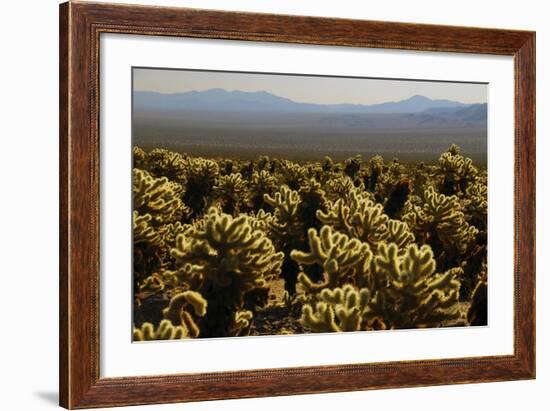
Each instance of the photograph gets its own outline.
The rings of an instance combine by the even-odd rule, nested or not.
[[[486,83],[432,81],[424,79],[401,79],[132,67],[133,341],[142,341],[430,328],[487,326],[487,114],[488,96]]]

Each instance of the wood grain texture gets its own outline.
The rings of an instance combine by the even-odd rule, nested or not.
[[[290,16],[222,12],[189,9],[71,2],[60,5],[60,404],[67,408],[82,408],[267,396],[510,380],[535,378],[535,36],[534,32]],[[411,50],[494,54],[515,56],[515,106],[515,272],[514,355],[508,356],[293,368],[146,377],[100,378],[99,367],[99,114],[99,59],[100,33],[116,33],[280,42],[339,46],[370,47]]]
[[[69,128],[68,123],[68,109],[69,105],[68,90],[68,24],[68,3],[60,5],[59,28],[60,32],[59,43],[59,143],[60,148],[59,159],[59,180],[60,184],[59,199],[59,267],[60,272],[59,283],[60,310],[59,315],[59,336],[60,342],[59,365],[59,384],[60,388],[59,397],[61,404],[69,404],[68,390],[64,388],[69,386],[69,347],[68,343],[69,339],[68,330],[69,332],[68,309],[69,304],[68,271],[68,199],[68,157],[67,148]]]

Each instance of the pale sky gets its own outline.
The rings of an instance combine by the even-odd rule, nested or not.
[[[362,78],[267,74],[161,69],[133,68],[134,91],[154,91],[164,93],[175,93],[195,90],[200,91],[216,88],[220,88],[230,91],[234,90],[247,91],[264,91],[299,102],[326,104],[348,103],[357,104],[371,104],[402,100],[418,94],[434,99],[445,99],[467,103],[487,103],[487,84],[376,79]]]

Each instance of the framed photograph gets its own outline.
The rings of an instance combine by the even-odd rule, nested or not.
[[[60,404],[68,409],[527,379],[535,378],[535,32],[138,6],[70,2],[60,5]]]

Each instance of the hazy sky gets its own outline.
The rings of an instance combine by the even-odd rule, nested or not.
[[[325,77],[267,74],[181,70],[149,69],[135,68],[134,73],[134,90],[167,93],[185,92],[193,90],[200,91],[216,88],[245,91],[264,91],[299,102],[326,104],[346,103],[367,104],[402,100],[418,94],[434,99],[447,99],[467,103],[487,103],[487,86],[483,84],[393,80],[335,77]]]

